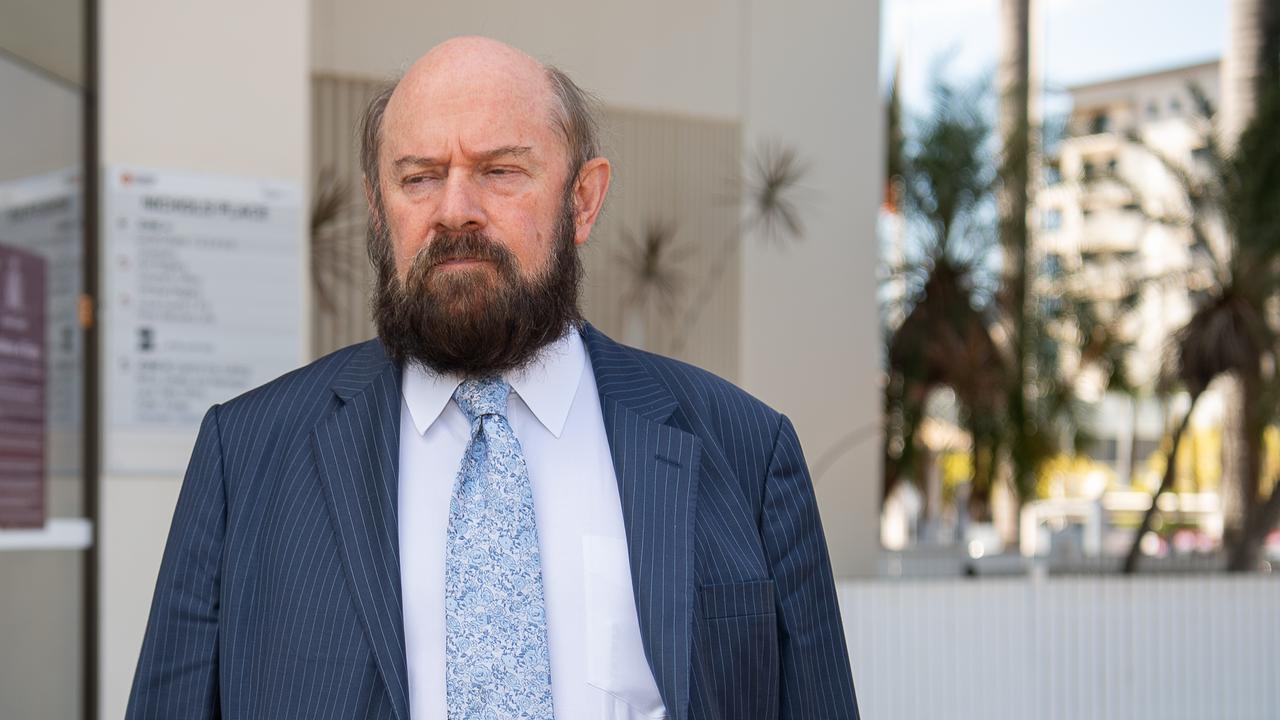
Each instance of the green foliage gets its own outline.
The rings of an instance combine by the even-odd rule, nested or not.
[[[919,121],[915,139],[907,142],[903,165],[904,209],[908,216],[923,225],[926,253],[936,258],[947,257],[962,264],[984,259],[994,238],[987,216],[995,186],[995,171],[990,152],[991,127],[981,102],[988,89],[980,83],[964,89],[939,82],[935,88],[935,112]]]

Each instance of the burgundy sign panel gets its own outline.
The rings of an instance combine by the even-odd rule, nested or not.
[[[42,527],[45,521],[46,369],[45,327],[46,270],[44,258],[0,245],[0,527]]]

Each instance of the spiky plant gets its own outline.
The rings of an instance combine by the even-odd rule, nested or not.
[[[755,156],[748,179],[750,223],[758,227],[763,237],[776,243],[804,237],[803,223],[800,218],[799,206],[795,195],[807,170],[793,147],[767,142]]]
[[[331,284],[340,287],[350,285],[356,276],[356,269],[350,263],[351,248],[362,241],[364,214],[358,211],[361,207],[351,200],[351,186],[339,177],[332,168],[322,168],[318,175],[309,221],[310,265],[311,275],[316,294],[323,312],[332,312],[336,306],[332,296]]]
[[[725,274],[737,259],[744,235],[757,230],[766,241],[782,245],[802,238],[804,232],[798,195],[808,170],[795,148],[775,142],[765,142],[754,154],[748,164],[744,222],[735,226],[717,249],[713,264],[705,278],[699,280],[700,293],[687,304],[683,316],[679,319],[671,351],[677,355],[684,350],[703,311],[721,285]]]
[[[692,246],[676,244],[676,226],[671,221],[654,219],[647,222],[639,234],[624,231],[617,260],[628,271],[631,287],[626,298],[627,303],[643,306],[654,305],[668,315],[674,312],[680,296],[684,290],[685,278],[679,268],[692,252]]]

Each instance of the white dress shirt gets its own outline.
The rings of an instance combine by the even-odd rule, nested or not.
[[[508,418],[524,452],[532,486],[544,588],[554,710],[557,720],[632,720],[667,717],[641,643],[617,482],[605,431],[595,379],[580,334],[575,329],[543,349],[527,369],[503,375],[513,389],[508,401]],[[469,423],[451,396],[462,378],[437,374],[410,363],[403,373],[398,502],[399,542],[411,717],[415,720],[447,719],[444,590],[446,542],[451,495],[470,432]]]

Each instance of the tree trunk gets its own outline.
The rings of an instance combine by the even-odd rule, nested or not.
[[[1243,533],[1249,502],[1244,493],[1245,484],[1240,480],[1248,474],[1243,468],[1247,463],[1247,453],[1245,449],[1247,432],[1244,407],[1245,393],[1240,376],[1234,372],[1220,378],[1216,383],[1222,395],[1224,410],[1222,433],[1222,473],[1219,491],[1223,516],[1223,546],[1227,548],[1234,547]]]
[[[1233,557],[1245,541],[1246,528],[1259,503],[1262,453],[1262,438],[1266,423],[1258,403],[1261,390],[1261,379],[1257,374],[1237,373],[1230,374],[1228,383],[1224,383],[1226,413],[1223,430],[1223,473],[1221,491],[1223,514],[1223,545]]]
[[[1160,496],[1172,488],[1176,477],[1177,453],[1200,394],[1196,393],[1191,395],[1191,402],[1184,416],[1173,433],[1165,471],[1160,486],[1153,496],[1151,505],[1144,514],[1142,521],[1134,538],[1123,566],[1123,574],[1132,574],[1136,572],[1141,553],[1141,542],[1143,537],[1150,529],[1156,513]]]
[[[1257,375],[1240,375],[1239,424],[1241,428],[1236,466],[1237,476],[1229,480],[1236,485],[1236,497],[1240,502],[1239,517],[1229,533],[1224,533],[1224,542],[1230,559],[1228,569],[1232,571],[1251,571],[1257,568],[1261,543],[1275,522],[1274,514],[1267,522],[1268,511],[1260,498],[1263,437],[1267,423],[1265,414],[1259,404],[1262,381]],[[1273,489],[1268,505],[1274,505],[1276,494]]]
[[[1027,407],[1026,386],[1026,369],[1029,347],[1027,328],[1028,229],[1027,225],[1029,170],[1031,152],[1029,103],[1030,71],[1030,0],[1002,0],[1001,11],[1002,35],[1002,55],[999,68],[1000,124],[1003,152],[1000,171],[1001,187],[998,201],[1000,212],[1000,235],[1006,258],[1003,297],[1011,327],[1012,358],[1008,392],[1008,420],[1011,433],[1010,454],[1014,486],[1021,497],[1028,497],[1033,485],[1034,461],[1026,434],[1034,430]]]
[[[1258,569],[1265,540],[1267,536],[1280,520],[1280,480],[1272,488],[1270,497],[1250,513],[1245,529],[1238,543],[1229,553],[1228,570],[1232,572],[1251,572]]]
[[[989,522],[991,515],[991,478],[992,472],[989,466],[995,456],[991,441],[985,432],[971,431],[973,439],[972,450],[972,474],[966,511],[974,522]]]

